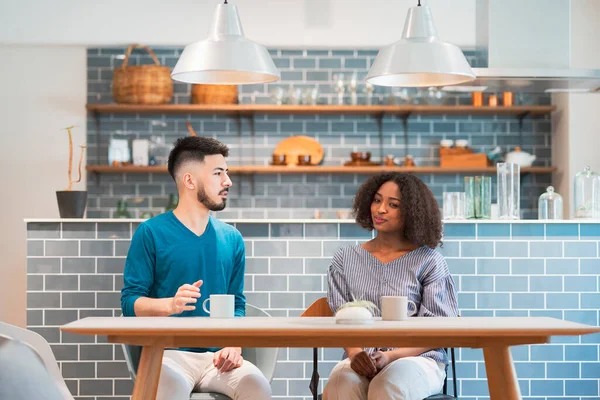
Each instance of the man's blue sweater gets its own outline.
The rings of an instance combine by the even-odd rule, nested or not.
[[[204,233],[198,236],[177,219],[177,217],[170,211],[143,222],[135,231],[126,260],[124,275],[124,286],[121,292],[121,305],[124,316],[135,316],[134,303],[139,297],[160,298],[173,297],[180,286],[202,280],[201,296],[195,305],[196,309],[192,311],[186,311],[176,316],[185,317],[193,316],[200,317],[209,316],[202,309],[202,302],[212,294],[235,294],[235,316],[245,316],[245,297],[243,293],[245,266],[245,248],[241,234],[232,226],[210,217]],[[196,349],[181,349],[198,352],[215,351],[219,348],[198,348]]]

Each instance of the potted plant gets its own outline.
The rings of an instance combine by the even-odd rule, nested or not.
[[[80,191],[72,190],[72,184],[80,182],[82,177],[81,173],[81,169],[84,151],[86,146],[81,145],[81,152],[78,167],[78,173],[79,175],[77,180],[72,180],[73,145],[72,134],[71,130],[75,127],[74,126],[70,126],[64,129],[68,131],[69,145],[68,179],[68,187],[64,190],[56,191],[58,206],[61,219],[62,218],[83,218],[87,203],[87,191],[85,190]]]
[[[353,300],[344,304],[339,307],[335,314],[336,323],[341,324],[368,324],[373,322],[373,312],[379,308],[373,303],[369,301],[357,299],[353,296]]]

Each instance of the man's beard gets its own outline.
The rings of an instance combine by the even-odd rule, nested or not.
[[[207,195],[203,187],[199,187],[197,194],[198,201],[211,211],[222,211],[226,206],[226,198],[221,203],[217,203],[211,200]],[[228,192],[228,189],[224,189],[220,194]]]

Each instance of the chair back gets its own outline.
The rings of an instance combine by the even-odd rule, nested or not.
[[[321,297],[313,302],[301,315],[301,317],[332,317],[333,315],[330,308],[326,297]]]
[[[141,355],[142,347],[137,345],[133,345],[121,344],[121,346],[130,376],[133,382],[135,382],[137,374],[137,369],[140,361]]]
[[[73,400],[73,398],[68,388],[65,383],[59,368],[55,357],[47,341],[42,336],[35,332],[12,325],[0,321],[0,336],[18,341],[26,345],[33,350],[42,362],[65,399]]]
[[[275,373],[279,348],[242,348],[242,355],[244,359],[249,361],[259,368],[259,369],[267,379],[271,383]],[[267,312],[259,308],[249,304],[246,304],[246,317],[272,317]]]
[[[278,356],[278,348],[242,348],[242,356],[247,360],[259,368],[259,369],[271,384],[274,375]],[[142,350],[141,346],[121,344],[124,353],[128,369],[132,380],[135,381]],[[246,317],[270,317],[270,314],[263,310],[250,304],[246,304]]]

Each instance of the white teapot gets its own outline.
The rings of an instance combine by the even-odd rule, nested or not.
[[[508,163],[517,164],[521,167],[530,167],[536,159],[536,156],[526,152],[521,151],[520,147],[516,147],[514,151],[507,153],[504,160]]]

